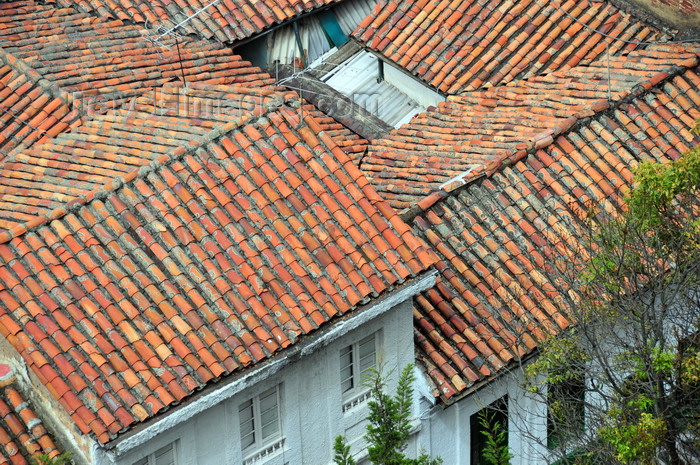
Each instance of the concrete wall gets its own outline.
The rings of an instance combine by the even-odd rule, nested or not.
[[[549,454],[546,445],[546,406],[522,388],[523,377],[520,370],[515,370],[469,396],[445,408],[441,406],[432,407],[426,402],[421,403],[422,415],[425,419],[417,438],[418,448],[422,447],[432,455],[441,457],[446,465],[471,465],[470,456],[470,440],[471,436],[470,417],[502,397],[508,394],[509,449],[514,456],[510,465],[528,465],[546,463],[545,459]]]
[[[280,405],[284,446],[281,451],[255,463],[274,465],[331,464],[333,439],[339,434],[346,434],[355,453],[363,448],[361,437],[364,433],[364,419],[367,414],[366,402],[343,414],[340,384],[339,350],[379,330],[378,354],[385,367],[395,373],[414,360],[411,302],[407,301],[337,339],[332,343],[284,368],[267,380],[247,388],[232,398],[194,417],[184,424],[162,433],[143,446],[118,458],[117,465],[129,465],[173,441],[177,441],[178,465],[239,465],[243,460],[240,445],[238,406],[243,402],[278,384],[280,385]],[[390,380],[393,388],[396,376]]]

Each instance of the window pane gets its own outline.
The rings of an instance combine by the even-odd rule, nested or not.
[[[240,431],[241,437],[241,446],[243,450],[255,442],[254,425],[253,400],[246,401],[239,408]]]
[[[278,389],[274,388],[268,391],[267,391],[260,395],[260,407],[261,411],[266,410],[273,406],[277,406],[277,390]]]
[[[360,371],[360,376],[364,375],[370,368],[374,367],[376,362],[375,339],[374,335],[373,335],[359,342],[359,353],[360,361],[359,365]]]
[[[175,461],[174,460],[174,449],[173,444],[169,444],[169,445],[159,450],[155,454],[155,465],[174,465]]]
[[[263,424],[262,431],[262,439],[265,440],[273,436],[278,433],[279,430],[278,425],[277,418],[275,418],[272,422],[267,424]]]
[[[131,465],[175,465],[175,443],[171,443],[164,447],[151,454],[146,457],[135,462]]]
[[[352,370],[353,356],[352,350],[352,346],[348,346],[342,350],[340,354],[341,378],[341,390],[343,393],[349,391],[354,387],[354,383]]]
[[[278,432],[278,413],[277,388],[275,388],[262,394],[260,398],[260,407],[262,440],[264,440]]]

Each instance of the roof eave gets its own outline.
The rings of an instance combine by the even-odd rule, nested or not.
[[[157,418],[153,418],[139,425],[106,444],[96,447],[92,454],[96,459],[102,459],[107,463],[130,452],[165,431],[182,424],[196,415],[231,398],[250,386],[269,378],[295,361],[326,346],[339,337],[353,330],[383,314],[402,302],[409,300],[415,295],[435,285],[437,273],[434,269],[430,269],[405,282],[386,294],[377,298],[319,329],[313,334],[268,360],[210,386]]]

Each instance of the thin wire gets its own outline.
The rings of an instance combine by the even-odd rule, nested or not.
[[[170,29],[165,31],[159,36],[154,39],[154,41],[158,41],[158,40],[174,31],[178,28],[187,23],[200,14],[205,10],[210,7],[220,2],[222,0],[215,0],[210,3],[183,20],[179,23],[174,26]]]
[[[607,80],[607,93],[608,101],[610,102],[612,101],[611,90],[611,77],[610,54],[610,42],[606,40],[606,44],[607,68],[608,79]]]
[[[42,129],[37,128],[33,126],[27,122],[20,119],[18,118],[22,115],[7,109],[0,107],[0,111],[4,112],[6,114],[10,115],[15,120],[20,123],[33,129],[36,131],[40,131],[44,133],[46,133],[46,131]]]
[[[179,42],[177,38],[175,38],[176,47],[177,47],[178,58],[180,66],[180,69],[182,77],[182,81],[184,86],[187,86],[182,61],[181,55],[180,53]]]

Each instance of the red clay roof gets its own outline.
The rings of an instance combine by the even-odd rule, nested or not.
[[[57,8],[27,0],[0,3],[0,49],[23,61],[39,75],[73,95],[74,99],[82,101],[83,111],[92,113],[118,107],[127,101],[167,82],[182,79],[183,74],[187,81],[221,84],[239,84],[253,86],[261,86],[274,83],[273,79],[224,47],[204,41],[194,41],[187,38],[179,40],[179,54],[173,38],[167,38],[156,44],[147,40],[147,31],[141,26],[124,24],[121,20],[103,21],[71,8]]]
[[[0,50],[0,161],[14,149],[28,147],[35,143],[40,143],[62,132],[71,126],[80,123],[80,116],[69,95],[51,86],[36,73],[14,57]]]
[[[522,356],[532,352],[544,335],[567,327],[568,290],[557,278],[555,263],[574,254],[579,221],[591,204],[610,212],[621,206],[620,192],[632,184],[632,171],[640,161],[653,160],[662,162],[677,158],[700,141],[690,130],[700,118],[700,71],[697,60],[693,67],[676,69],[667,81],[643,83],[636,95],[580,121],[578,125],[554,138],[546,147],[530,150],[526,157],[450,192],[440,191],[425,199],[424,206],[411,221],[413,229],[439,256],[437,285],[415,299],[415,338],[419,354],[436,386],[436,394],[449,403],[480,383],[502,373]]]
[[[304,111],[314,118],[324,132],[328,134],[341,149],[357,164],[369,146],[369,141],[365,139],[330,116],[320,110],[312,104],[308,104],[304,106]]]
[[[257,112],[265,111],[267,105],[277,105],[280,98],[291,99],[296,95],[292,92],[281,93],[272,88],[253,89],[241,86],[221,87],[193,84],[184,91],[181,83],[172,83],[136,100],[133,106],[103,115],[99,115],[72,130],[42,144],[22,151],[16,151],[0,163],[0,229],[23,231],[25,222],[38,223],[64,213],[61,208],[72,201],[85,202],[85,196],[101,189],[104,185],[118,183],[115,179],[121,176],[134,177],[138,170],[154,161],[163,161],[177,156],[188,148],[205,143],[213,130],[221,131],[225,128],[242,124]]]
[[[637,84],[662,76],[663,71],[670,70],[676,65],[687,65],[696,61],[696,53],[672,46],[655,46],[647,50],[634,51],[628,55],[602,60],[566,71],[539,76],[486,90],[470,92],[450,98],[432,111],[420,115],[382,139],[373,141],[367,154],[362,160],[362,169],[380,193],[397,209],[409,207],[444,183],[450,183],[447,189],[462,184],[450,180],[471,170],[465,180],[496,169],[505,161],[511,162],[524,154],[527,149],[545,144],[557,135],[569,129],[580,119],[605,108],[629,95]]]
[[[615,56],[624,50],[633,50],[637,45],[622,41],[649,41],[661,38],[660,33],[606,2],[599,1],[551,0],[546,1],[478,0],[437,1],[419,0],[382,0],[352,34],[355,38],[439,91],[450,95],[487,86],[498,85],[540,74],[549,73],[587,63],[606,55],[606,49]]]
[[[218,0],[215,4],[194,17],[176,31],[225,42],[232,42],[254,36],[271,27],[310,11],[332,3],[338,0],[262,0],[254,2],[248,2],[241,0]],[[174,2],[166,0],[133,1],[125,0],[47,0],[62,6],[74,6],[84,11],[94,13],[106,19],[132,20],[138,23],[147,23],[155,29],[156,35],[179,24],[215,0],[183,1]]]
[[[40,454],[45,454],[52,458],[59,456],[60,452],[45,428],[42,422],[33,409],[31,403],[27,401],[18,389],[16,382],[9,366],[4,364],[0,364],[0,464],[25,465],[31,464],[30,460]]]
[[[421,273],[432,259],[397,214],[380,198],[350,160],[310,116],[302,121],[289,93],[269,91],[258,105],[236,117],[226,114],[206,117],[192,110],[205,101],[232,101],[232,112],[249,103],[256,91],[241,87],[193,86],[188,90],[189,111],[183,111],[184,99],[178,88],[163,91],[168,112],[156,111],[148,95],[137,100],[134,111],[106,114],[68,134],[62,134],[31,154],[80,151],[96,158],[81,167],[56,166],[53,179],[36,167],[36,192],[21,192],[41,202],[46,195],[51,206],[34,213],[36,220],[0,235],[0,331],[69,413],[82,433],[93,433],[101,443],[175,405],[207,385],[271,357],[324,324]],[[114,180],[115,173],[132,156],[138,159],[129,172]],[[155,158],[155,162],[138,170],[139,161]],[[5,165],[3,176],[18,169]]]

